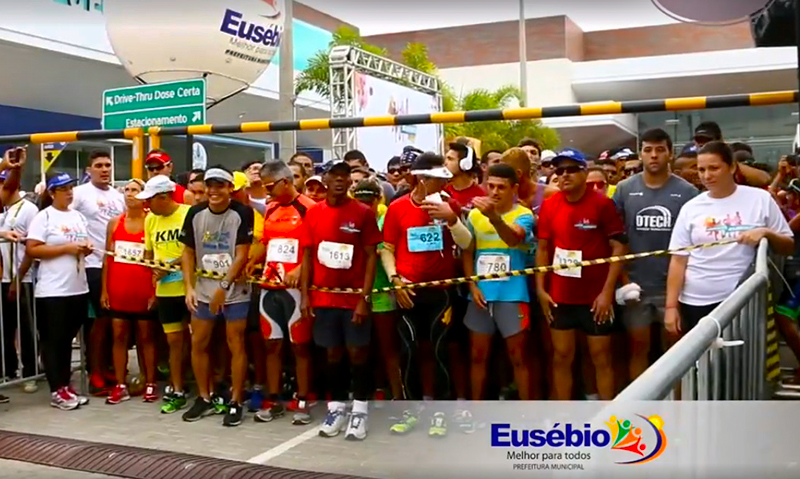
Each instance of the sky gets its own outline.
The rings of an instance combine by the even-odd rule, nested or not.
[[[512,20],[519,19],[519,0],[307,0],[297,0],[311,7],[359,27],[363,36],[381,34]],[[677,22],[663,13],[649,0],[525,0],[526,18],[568,15],[583,31],[594,31],[666,24]]]

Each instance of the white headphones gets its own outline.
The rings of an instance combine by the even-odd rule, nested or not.
[[[467,150],[467,154],[465,158],[461,159],[459,163],[459,166],[462,171],[467,172],[471,170],[474,166],[474,151],[472,147],[466,146]]]

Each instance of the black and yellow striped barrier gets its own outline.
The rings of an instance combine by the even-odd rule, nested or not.
[[[780,363],[779,344],[777,328],[775,320],[775,309],[773,299],[772,286],[768,284],[767,291],[767,310],[766,333],[766,352],[765,373],[767,382],[772,383],[778,383],[780,379]]]
[[[725,240],[696,245],[677,249],[645,252],[592,260],[588,260],[573,264],[544,266],[511,271],[507,272],[456,278],[417,283],[411,283],[400,286],[392,286],[373,290],[372,293],[381,293],[402,290],[409,290],[436,287],[445,287],[486,280],[500,279],[518,276],[524,276],[561,270],[622,262],[657,256],[667,256],[679,252],[685,252],[736,243],[736,240]],[[116,256],[113,252],[103,251],[106,255],[118,257],[123,260],[149,267],[169,271],[180,271],[180,267],[165,262],[152,260],[143,260],[127,256]],[[325,288],[312,286],[313,290],[332,293],[353,294],[361,294],[361,289],[347,288]],[[199,276],[214,279],[223,279],[225,275],[201,269],[197,269],[195,273]],[[245,279],[250,283],[263,284],[263,278],[256,276],[252,276]],[[283,286],[279,283],[269,283],[273,286]]]
[[[612,101],[536,108],[520,108],[430,113],[375,117],[327,118],[293,121],[261,122],[221,125],[199,125],[184,127],[152,127],[146,132],[151,135],[166,136],[253,133],[371,127],[425,124],[441,124],[492,121],[523,120],[564,117],[693,110],[736,107],[761,106],[794,103],[798,101],[798,91],[775,92],[709,96],[616,102]],[[131,139],[139,133],[139,128],[120,130],[97,130],[0,136],[0,144],[36,144],[54,142],[124,138]]]

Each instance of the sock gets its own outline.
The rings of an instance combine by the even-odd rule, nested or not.
[[[368,402],[366,401],[358,400],[354,400],[353,405],[352,412],[355,413],[364,414],[368,414]]]
[[[331,411],[344,411],[346,407],[345,403],[344,402],[336,401],[330,401],[328,404],[328,410]]]

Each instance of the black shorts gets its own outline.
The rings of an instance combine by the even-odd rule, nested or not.
[[[614,322],[619,320],[619,318],[600,324],[595,322],[593,313],[590,305],[578,305],[561,304],[552,309],[553,321],[550,325],[551,328],[557,330],[579,330],[583,332],[588,336],[605,336],[615,332]]]
[[[371,319],[368,318],[358,325],[353,322],[354,310],[335,308],[316,308],[314,312],[313,336],[315,345],[328,349],[343,347],[364,347],[369,346],[371,337]]]
[[[436,343],[447,331],[453,322],[452,299],[454,294],[452,290],[433,288],[423,288],[415,291],[415,296],[410,297],[415,306],[409,310],[400,309],[403,320],[400,325],[400,330],[404,335],[410,333],[407,339],[430,341]],[[463,324],[463,315],[458,319],[468,335],[466,328]]]
[[[102,283],[102,268],[86,268],[86,276],[89,289],[89,301],[96,318],[103,317],[108,317],[108,311],[101,307]]]
[[[159,319],[158,312],[157,308],[150,311],[142,313],[135,313],[111,310],[108,311],[108,315],[113,319],[116,319],[128,321],[137,321],[141,320],[148,321],[153,321]]]
[[[711,313],[720,303],[702,306],[697,306],[687,305],[683,303],[679,303],[679,311],[681,319],[681,329],[683,334],[685,334],[697,325],[700,320]]]
[[[182,295],[181,297],[161,297],[157,298],[157,311],[159,320],[166,334],[183,331],[184,327],[184,323],[189,319],[189,312],[185,303],[185,299]]]
[[[247,320],[246,333],[261,333],[259,303],[261,294],[261,288],[257,285],[252,285]]]

